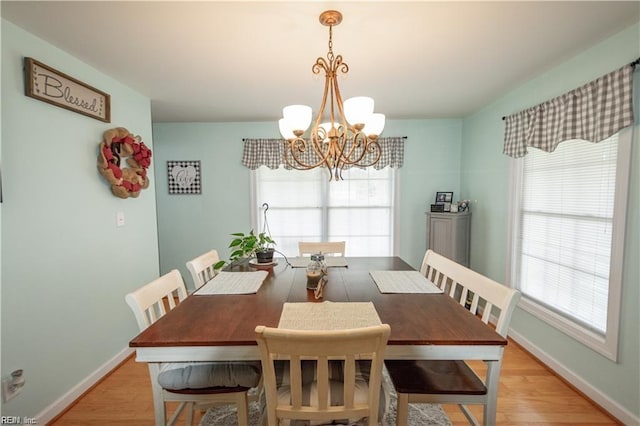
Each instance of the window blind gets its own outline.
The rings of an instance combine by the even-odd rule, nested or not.
[[[567,141],[559,145],[553,153],[532,149],[524,159],[519,221],[519,238],[520,252],[517,285],[524,294],[563,316],[568,317],[599,334],[606,333],[609,286],[618,138],[617,134],[599,143],[593,143],[581,140]]]
[[[304,171],[259,167],[255,172],[255,193],[254,206],[260,206],[265,202],[269,204],[268,219],[269,232],[277,243],[276,248],[288,256],[298,255],[298,241],[346,241],[346,255],[351,256],[393,256],[395,203],[394,205],[395,169],[389,167],[379,170],[372,168],[362,169],[354,167],[343,171],[344,180],[328,182],[327,169],[321,168]],[[257,229],[263,229],[263,217],[258,215]]]

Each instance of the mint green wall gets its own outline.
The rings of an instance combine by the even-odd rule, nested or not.
[[[234,123],[157,123],[153,125],[155,153],[154,158],[157,176],[158,229],[161,273],[177,268],[181,271],[188,286],[193,286],[185,265],[186,261],[214,247],[224,257],[228,256],[229,233],[250,228],[249,170],[241,165],[243,138],[279,138],[276,121],[272,122]],[[419,265],[425,250],[425,212],[429,203],[434,199],[436,191],[449,190],[459,194],[461,135],[461,120],[390,120],[383,134],[391,136],[407,136],[405,143],[405,165],[400,170],[400,242],[399,255],[415,266]],[[166,160],[196,160],[201,159],[202,195],[169,195],[167,187]]]
[[[399,208],[400,217],[399,230],[400,245],[398,254],[415,268],[419,268],[426,249],[426,213],[435,199],[435,193],[439,191],[453,191],[455,200],[463,199],[460,195],[460,166],[462,121],[458,119],[427,119],[423,120],[389,120],[384,131],[385,135],[397,135],[408,136],[405,146],[404,166],[400,169]]]
[[[509,158],[502,154],[504,124],[501,117],[527,108],[566,92],[618,68],[640,57],[640,25],[636,24],[507,94],[496,102],[464,120],[463,127],[462,172],[462,191],[479,202],[473,206],[474,218],[471,261],[473,268],[505,283],[508,204]],[[619,363],[614,363],[521,310],[517,309],[512,321],[513,329],[637,417],[640,413],[640,341],[638,307],[640,302],[638,261],[640,257],[639,244],[640,147],[638,143],[640,135],[640,83],[640,72],[635,72],[635,103],[636,123],[634,132],[632,169],[624,261],[622,319],[620,332]]]
[[[228,256],[229,233],[250,229],[251,223],[249,189],[249,171],[240,164],[244,137],[269,137],[271,130],[268,123],[157,123],[153,125],[154,141],[154,166],[156,170],[156,190],[160,260],[160,270],[162,274],[176,268],[180,270],[189,289],[193,284],[185,265],[187,261],[215,247],[223,258]],[[169,195],[167,185],[167,160],[201,160],[202,195]]]
[[[2,19],[1,23],[2,61],[2,175],[3,193],[1,238],[2,254],[2,336],[2,377],[19,368],[25,369],[26,384],[21,394],[3,405],[2,414],[34,417],[128,346],[128,341],[138,333],[134,318],[124,300],[125,294],[158,276],[157,228],[154,181],[138,198],[124,200],[114,197],[96,167],[98,145],[105,130],[122,125],[139,136],[153,148],[149,99],[101,73],[62,51]],[[106,123],[24,96],[23,56],[29,56],[110,94],[112,122]],[[125,212],[126,226],[115,228],[117,211]]]

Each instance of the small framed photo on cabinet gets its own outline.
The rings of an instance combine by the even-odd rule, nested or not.
[[[451,205],[453,198],[453,192],[437,192],[436,195],[436,201],[435,199],[436,204],[440,204],[444,206],[443,211],[446,212],[450,212],[451,210]]]

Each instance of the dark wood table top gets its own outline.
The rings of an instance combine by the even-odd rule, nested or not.
[[[368,258],[348,258],[348,267],[329,268],[328,282],[325,287],[323,299],[316,300],[312,291],[307,291],[305,269],[287,267],[283,259],[277,259],[279,263],[269,274],[256,294],[244,295],[191,295],[166,315],[130,341],[130,347],[233,346],[256,345],[254,330],[257,325],[277,327],[284,302],[372,302],[382,322],[390,325],[392,331],[388,345],[482,345],[503,346],[507,344],[506,340],[445,294],[381,294],[369,274],[370,270],[413,270],[411,266],[398,257],[372,257]]]

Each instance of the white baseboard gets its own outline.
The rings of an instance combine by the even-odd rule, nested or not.
[[[640,417],[632,413],[628,410],[593,386],[566,366],[558,361],[514,330],[510,328],[508,336],[528,351],[561,377],[587,396],[597,404],[606,410],[624,424],[628,426],[640,426]]]
[[[113,357],[76,385],[70,390],[36,416],[37,424],[46,424],[62,412],[85,392],[98,382],[135,351],[127,347]]]

